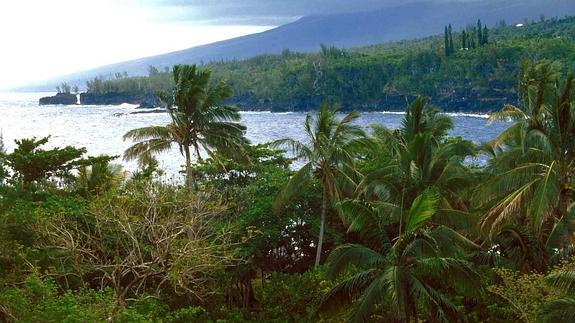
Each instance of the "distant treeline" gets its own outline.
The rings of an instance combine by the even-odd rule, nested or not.
[[[575,67],[575,17],[561,19],[542,19],[537,22],[527,22],[521,26],[507,26],[503,21],[490,31],[484,25],[479,37],[481,22],[457,32],[450,31],[446,34],[420,39],[372,46],[347,50],[325,46],[318,53],[297,53],[286,49],[281,54],[263,55],[249,59],[208,64],[216,81],[224,80],[230,83],[235,95],[228,103],[237,105],[243,109],[288,110],[308,110],[324,100],[339,104],[345,109],[376,110],[403,108],[407,99],[420,95],[428,97],[432,102],[446,110],[475,111],[491,111],[499,109],[503,104],[516,101],[516,77],[519,67],[517,62],[525,58],[533,60],[549,59],[561,62],[565,71],[573,71]],[[149,77],[129,77],[119,73],[114,80],[94,79],[87,83],[88,92],[100,93],[115,92],[167,92],[171,87],[171,75],[150,66]]]
[[[117,93],[126,93],[124,92],[139,94],[150,93],[154,93],[162,91],[166,91],[170,89],[172,85],[172,79],[170,71],[167,68],[160,72],[156,67],[150,66],[148,69],[148,76],[143,76],[129,77],[127,73],[116,73],[115,78],[113,79],[106,79],[102,77],[97,77],[86,82],[86,86],[87,92],[96,94]]]

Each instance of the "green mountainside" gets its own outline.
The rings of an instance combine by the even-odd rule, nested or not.
[[[339,105],[344,109],[375,110],[402,110],[407,102],[417,95],[428,97],[432,103],[448,111],[484,112],[498,110],[503,104],[516,102],[516,78],[521,60],[528,59],[533,61],[546,60],[560,61],[565,72],[575,70],[575,17],[545,20],[543,16],[539,22],[525,22],[523,26],[506,26],[503,21],[495,28],[488,30],[488,40],[485,45],[472,48],[462,48],[462,31],[452,32],[453,53],[446,57],[443,35],[346,50],[323,46],[319,53],[298,53],[285,49],[282,54],[262,55],[249,59],[206,64],[216,80],[228,80],[234,91],[234,97],[227,102],[245,110],[304,111],[316,108],[324,99]],[[155,92],[169,90],[171,81],[169,73],[150,68],[150,77],[128,77],[118,74],[115,80],[107,81],[96,79],[89,82],[88,92],[102,93],[113,92]],[[475,26],[469,26],[466,30],[467,39],[476,37]]]

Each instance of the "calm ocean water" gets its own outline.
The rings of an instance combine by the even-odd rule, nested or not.
[[[122,135],[130,129],[152,125],[165,125],[169,120],[168,114],[160,113],[115,116],[136,110],[134,105],[108,106],[38,106],[38,98],[54,93],[0,93],[0,130],[3,134],[5,145],[9,153],[14,147],[14,140],[34,136],[39,137],[51,135],[49,147],[71,145],[78,147],[86,147],[90,155],[108,154],[119,155],[132,143],[122,141]],[[303,124],[305,113],[242,112],[242,121],[247,127],[247,137],[254,143],[262,143],[285,137],[303,140]],[[506,123],[487,123],[485,115],[473,115],[451,114],[455,125],[452,134],[480,143],[490,140],[507,127]],[[362,114],[359,123],[367,127],[372,124],[381,124],[393,128],[399,127],[403,117],[401,113],[372,112]],[[166,170],[166,174],[172,176],[177,174],[183,161],[176,147],[172,151],[158,157],[162,168]],[[128,171],[134,170],[137,165],[133,162],[127,163],[117,158]]]

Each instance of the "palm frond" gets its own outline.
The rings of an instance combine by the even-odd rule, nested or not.
[[[397,319],[403,321],[407,321],[409,315],[408,311],[415,305],[411,302],[409,297],[410,291],[410,282],[412,278],[401,266],[393,265],[386,268],[382,276],[385,281],[385,289],[387,298],[390,302],[392,311]]]
[[[539,232],[542,230],[542,226],[554,211],[557,203],[557,198],[560,193],[560,180],[555,175],[555,171],[556,165],[553,161],[548,168],[546,173],[544,173],[542,179],[537,183],[530,206],[533,227],[535,232]]]
[[[439,200],[439,196],[437,192],[433,189],[429,189],[425,191],[415,199],[411,206],[406,220],[405,227],[405,232],[410,233],[414,231],[424,222],[431,218],[436,212]]]
[[[270,147],[275,149],[278,148],[288,149],[290,151],[298,158],[302,158],[306,160],[312,160],[314,154],[310,148],[304,144],[296,140],[289,138],[285,138],[274,141],[270,144]]]
[[[135,144],[125,150],[123,157],[124,160],[128,161],[136,159],[148,159],[157,154],[170,150],[173,142],[171,140],[161,139],[149,139]]]
[[[321,299],[318,307],[321,311],[341,304],[350,304],[355,296],[359,294],[373,282],[373,280],[377,278],[379,270],[375,269],[368,269],[352,276],[338,283],[329,290]]]
[[[512,105],[505,105],[503,109],[497,112],[491,113],[488,119],[488,122],[499,121],[510,121],[508,120],[516,121],[520,121],[525,120],[527,116],[525,114],[521,109]]]
[[[571,269],[553,272],[545,277],[546,282],[552,286],[555,286],[568,293],[571,294],[575,293],[575,270]]]
[[[289,180],[277,196],[273,204],[273,208],[276,212],[285,206],[288,202],[294,198],[299,194],[301,194],[310,182],[312,178],[313,164],[311,163],[307,163],[296,172]]]
[[[370,285],[366,288],[359,299],[353,303],[352,307],[348,314],[347,321],[360,323],[369,321],[370,317],[373,313],[376,307],[376,305],[381,304],[384,297],[385,287],[386,282],[384,278],[380,277],[372,281]]]
[[[129,140],[138,141],[148,139],[166,139],[170,138],[170,134],[168,128],[164,126],[147,126],[149,127],[144,127],[131,130],[125,133],[123,137],[124,141]]]
[[[571,298],[563,298],[549,302],[542,305],[538,313],[538,321],[547,323],[564,322],[575,322],[575,299]]]
[[[385,257],[379,253],[362,245],[356,244],[346,244],[336,248],[329,256],[326,265],[326,276],[332,279],[338,276],[351,266],[357,266],[361,268],[366,268],[385,262]]]

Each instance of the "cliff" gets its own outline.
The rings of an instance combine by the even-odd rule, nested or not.
[[[39,105],[73,105],[77,104],[77,96],[74,94],[61,93],[57,93],[55,96],[45,97],[40,98],[39,101]]]

